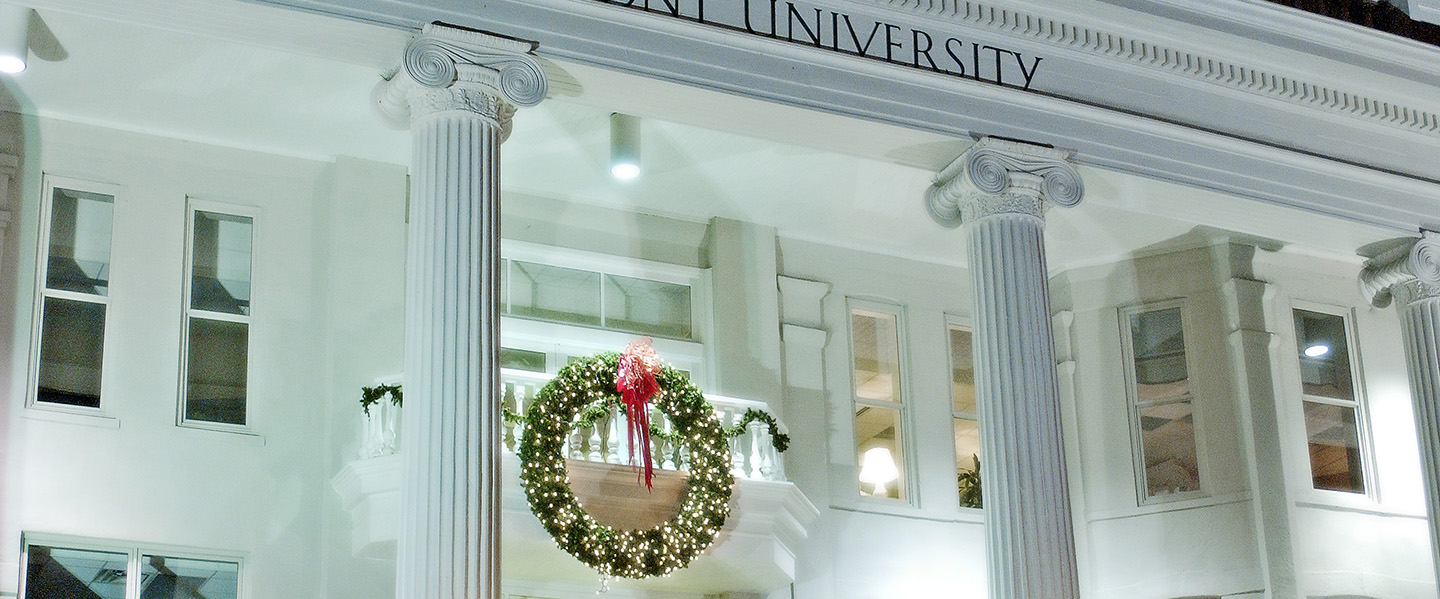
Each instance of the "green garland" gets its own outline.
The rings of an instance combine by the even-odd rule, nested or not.
[[[369,408],[377,403],[388,394],[391,398],[392,405],[401,406],[403,402],[402,386],[398,385],[382,384],[374,387],[362,387],[362,397],[360,402],[365,414],[369,416]]]
[[[608,352],[570,362],[540,391],[525,415],[526,426],[520,443],[521,477],[532,511],[560,547],[604,575],[637,578],[666,575],[685,566],[713,542],[714,537],[728,516],[733,477],[729,470],[728,433],[715,418],[712,408],[700,392],[678,371],[665,366],[657,378],[661,391],[652,398],[652,404],[668,417],[677,434],[690,449],[690,468],[687,491],[677,517],[647,530],[617,530],[599,523],[585,511],[570,488],[562,448],[578,417],[587,418],[598,410],[606,412],[620,402],[614,383],[620,355]]]

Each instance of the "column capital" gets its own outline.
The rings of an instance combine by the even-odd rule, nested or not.
[[[1083,181],[1071,161],[1072,151],[990,137],[980,140],[937,174],[932,185],[925,192],[926,208],[933,219],[942,226],[953,228],[966,222],[998,214],[1021,214],[1041,218],[1049,203],[1069,207],[1079,203],[1084,195]]]
[[[1374,307],[1383,308],[1389,305],[1393,299],[1399,299],[1403,305],[1422,299],[1440,297],[1440,233],[1425,230],[1420,238],[1402,238],[1376,244],[1380,250],[1367,261],[1358,278],[1361,293]]]
[[[502,138],[508,134],[510,122],[516,108],[534,106],[545,98],[548,86],[547,78],[538,61],[531,53],[536,44],[435,23],[424,25],[423,32],[406,46],[400,67],[375,87],[372,96],[377,110],[390,125],[401,129],[408,128],[413,120],[433,114],[452,111],[469,112],[491,120],[502,127]]]

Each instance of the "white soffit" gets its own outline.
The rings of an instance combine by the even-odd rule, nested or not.
[[[535,41],[546,55],[651,77],[957,136],[973,131],[1073,148],[1089,163],[1406,231],[1440,226],[1440,164],[1429,157],[1440,154],[1440,91],[1424,93],[1428,83],[1269,44],[1092,0],[966,2],[879,0],[796,0],[805,4],[878,20],[1006,46],[1029,56],[1046,56],[1049,75],[1037,94],[921,70],[638,10],[599,0],[491,0],[483,11],[438,0],[396,0],[379,5],[361,0],[267,0],[276,3],[404,27],[435,19]],[[1372,42],[1432,56],[1439,52],[1374,35]],[[1253,0],[1215,0],[1225,7],[1254,5]]]

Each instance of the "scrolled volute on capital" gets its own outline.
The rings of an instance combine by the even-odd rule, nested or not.
[[[1042,146],[992,138],[983,138],[939,173],[925,194],[926,208],[933,219],[942,226],[957,227],[969,216],[999,213],[1020,213],[1040,217],[1048,203],[1068,207],[1078,204],[1084,198],[1083,180],[1070,161],[1071,152]]]
[[[1425,230],[1419,238],[1394,240],[1390,248],[1379,253],[1367,261],[1358,278],[1360,292],[1374,307],[1385,308],[1398,296],[1404,303],[1426,297],[1440,297],[1440,233]]]
[[[377,111],[395,128],[406,128],[413,114],[432,110],[435,106],[476,107],[477,111],[502,121],[517,107],[533,106],[544,100],[548,92],[547,77],[537,59],[529,53],[536,47],[531,43],[433,23],[406,46],[399,68],[377,85],[372,95]],[[450,92],[446,98],[429,97],[425,94]],[[492,96],[492,100],[482,101],[475,98],[476,93]]]

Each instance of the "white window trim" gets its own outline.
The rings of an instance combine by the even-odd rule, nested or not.
[[[254,333],[260,312],[257,308],[256,293],[262,244],[258,242],[261,229],[262,212],[259,207],[186,197],[182,293],[180,319],[180,333],[176,425],[180,427],[257,436],[255,401],[253,392],[254,358]],[[246,416],[244,425],[190,420],[185,418],[187,395],[189,347],[189,319],[193,316],[229,322],[243,323],[247,325],[246,388]],[[232,315],[190,308],[193,278],[194,223],[196,211],[209,212],[251,218],[250,299],[248,315]]]
[[[1137,503],[1137,507],[1190,501],[1210,496],[1209,466],[1203,442],[1204,433],[1199,402],[1194,392],[1195,370],[1191,342],[1194,338],[1187,302],[1182,299],[1172,299],[1123,307],[1117,310],[1121,340],[1121,360],[1125,383],[1128,419]],[[1146,405],[1156,405],[1189,401],[1191,405],[1199,489],[1186,492],[1149,496],[1143,444],[1143,429],[1139,413],[1140,405],[1135,369],[1135,355],[1131,322],[1132,315],[1173,308],[1180,309],[1187,375],[1191,380],[1184,397],[1149,400]]]
[[[21,537],[20,575],[17,599],[27,599],[28,565],[31,545],[81,550],[127,553],[126,599],[137,599],[140,595],[139,587],[142,555],[162,555],[166,557],[236,563],[238,567],[237,582],[237,598],[243,599],[249,596],[248,555],[242,552],[211,549],[159,543],[146,543],[108,539],[99,539],[65,534],[23,531]]]
[[[65,414],[67,419],[74,417],[80,421],[94,419],[111,422],[111,426],[119,426],[112,412],[113,400],[107,401],[105,391],[109,370],[106,366],[111,354],[104,349],[112,335],[113,320],[110,303],[115,291],[114,222],[120,200],[120,186],[54,175],[45,172],[43,176],[40,218],[37,241],[35,284],[32,313],[29,368],[27,372],[27,380],[25,405],[27,409]],[[106,314],[102,342],[100,407],[96,408],[58,404],[37,401],[43,328],[44,300],[47,296],[104,305]],[[111,278],[106,296],[99,296],[47,289],[47,280],[53,198],[55,188],[68,189],[111,196],[113,200],[110,261]]]
[[[908,322],[905,305],[847,296],[845,307],[846,351],[847,360],[845,367],[848,395],[846,403],[848,430],[846,437],[853,463],[846,481],[846,496],[862,509],[903,507],[914,508],[921,506],[918,493],[914,424],[911,420],[911,380],[909,368]],[[899,416],[899,446],[902,452],[900,468],[904,484],[904,497],[899,499],[864,495],[860,493],[858,478],[860,467],[858,449],[855,436],[855,408],[857,404],[897,409]],[[854,376],[855,342],[853,327],[853,312],[859,310],[896,316],[900,387],[900,402],[865,401],[859,398]]]
[[[954,384],[952,379],[955,366],[953,354],[950,350],[950,332],[952,328],[960,328],[966,331],[971,335],[972,344],[972,366],[973,368],[974,345],[973,340],[974,328],[972,319],[952,314],[946,313],[944,318],[946,362],[949,368],[946,374],[947,387],[950,392],[950,403],[953,432],[953,419],[967,419],[975,421],[978,426],[981,421],[979,413],[980,406],[978,395],[976,403],[976,412],[968,413],[954,410]],[[966,512],[983,513],[983,508],[971,508],[956,504],[956,509]],[[953,463],[958,467],[960,463],[960,455],[954,455]],[[954,454],[954,445],[952,437],[951,453]]]
[[[1292,299],[1286,313],[1288,335],[1284,347],[1290,350],[1285,367],[1289,373],[1286,396],[1293,399],[1285,402],[1293,413],[1290,419],[1295,457],[1289,469],[1296,473],[1294,484],[1300,491],[1300,501],[1316,504],[1371,510],[1376,509],[1381,500],[1375,462],[1373,438],[1361,354],[1357,337],[1355,308],[1345,306]],[[1360,493],[1315,488],[1308,448],[1308,434],[1304,419],[1304,405],[1306,401],[1355,408],[1357,423],[1357,435],[1361,457],[1362,477],[1366,492]],[[1294,310],[1300,310],[1341,317],[1344,323],[1354,397],[1354,402],[1305,394],[1300,374],[1298,332],[1294,330]]]
[[[708,304],[710,299],[707,270],[637,258],[611,255],[508,239],[503,239],[502,247],[503,268],[509,268],[514,260],[573,269],[600,274],[602,283],[600,312],[603,323],[604,305],[603,276],[616,275],[687,286],[691,293],[691,340],[650,336],[658,342],[667,341],[700,345],[709,337],[708,318]],[[597,326],[554,322],[571,330],[586,329],[617,333],[631,339],[641,334],[617,331]],[[553,323],[548,321],[517,316],[502,315],[503,319]],[[508,294],[500,299],[502,312],[511,304]],[[507,280],[512,287],[515,279],[507,273]]]

